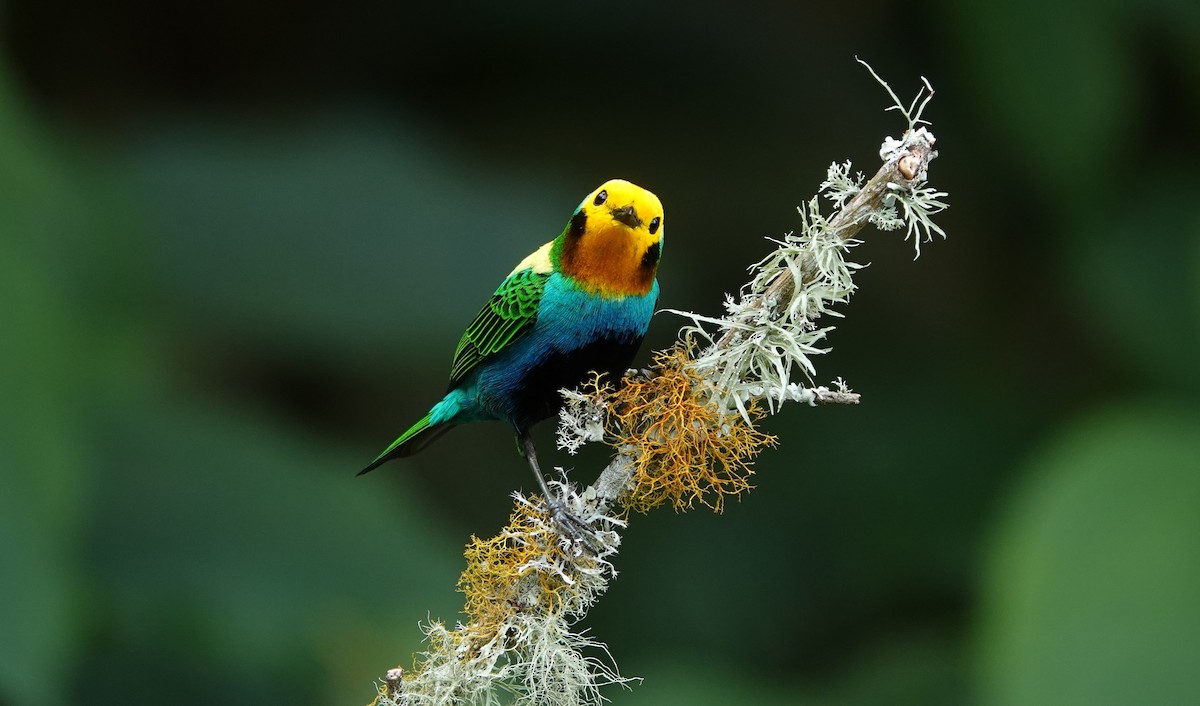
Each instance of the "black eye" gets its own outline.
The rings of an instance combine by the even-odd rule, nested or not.
[[[658,231],[660,224],[660,218],[656,216],[650,222],[648,228],[650,234],[654,234]]]
[[[598,206],[604,203],[607,199],[608,195],[606,190],[601,190],[596,196],[594,200],[594,205]]]

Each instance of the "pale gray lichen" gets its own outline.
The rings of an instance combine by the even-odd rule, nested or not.
[[[608,403],[606,396],[601,394],[586,394],[573,390],[562,389],[558,392],[564,398],[564,403],[559,412],[559,424],[557,430],[557,447],[574,456],[584,444],[603,441],[605,433],[605,421]]]
[[[899,110],[908,123],[901,138],[886,137],[879,151],[887,178],[873,199],[861,173],[852,176],[850,161],[831,164],[818,191],[833,203],[833,215],[823,216],[817,197],[799,207],[800,228],[778,240],[770,239],[778,248],[750,269],[753,276],[737,298],[726,295],[724,317],[711,317],[685,311],[667,310],[691,319],[694,325],[684,328],[683,335],[703,345],[693,365],[710,384],[715,403],[749,421],[748,406],[751,400],[763,400],[773,414],[784,401],[857,401],[857,395],[823,395],[811,385],[816,370],[812,358],[830,351],[824,344],[833,325],[822,325],[822,317],[841,317],[835,306],[845,304],[856,289],[852,275],[864,266],[846,258],[859,241],[848,235],[866,222],[886,231],[905,228],[905,240],[912,239],[919,258],[921,242],[930,242],[934,234],[947,235],[932,219],[948,206],[942,199],[948,194],[925,185],[928,162],[936,157],[935,138],[921,116],[934,92],[928,81],[922,78],[923,86],[911,103],[906,106],[874,71],[860,60],[894,100],[889,110]]]
[[[902,208],[900,219],[906,228],[905,241],[911,237],[915,248],[914,260],[920,256],[921,243],[932,241],[934,232],[946,238],[946,232],[933,221],[932,217],[949,207],[941,198],[949,194],[929,187],[920,186],[913,188],[894,188],[890,194]]]
[[[832,201],[834,210],[842,209],[849,199],[859,193],[865,180],[865,175],[860,171],[851,176],[851,162],[847,161],[840,164],[836,162],[832,163],[828,169],[826,179],[820,185],[819,190],[827,198]]]
[[[798,208],[801,229],[773,242],[777,249],[750,268],[752,276],[738,298],[725,297],[726,316],[718,318],[676,310],[667,310],[691,319],[694,325],[683,328],[683,335],[705,343],[692,364],[708,383],[716,404],[749,420],[748,403],[756,399],[765,401],[769,410],[774,413],[785,400],[814,401],[815,392],[794,382],[796,374],[811,384],[816,371],[812,358],[830,350],[822,344],[833,327],[817,325],[822,316],[841,317],[833,306],[846,303],[854,291],[853,272],[863,266],[848,260],[846,254],[860,242],[854,239],[845,239],[830,230],[829,221],[821,214],[816,197]],[[777,288],[776,283],[785,275],[799,286]]]

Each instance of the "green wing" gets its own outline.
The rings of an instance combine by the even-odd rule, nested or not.
[[[529,268],[512,274],[502,282],[488,302],[468,327],[459,342],[455,352],[451,370],[449,387],[453,388],[483,361],[506,347],[534,325],[549,273],[538,273]]]

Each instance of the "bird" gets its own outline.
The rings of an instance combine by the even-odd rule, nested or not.
[[[649,327],[659,294],[657,271],[665,239],[664,209],[657,195],[624,179],[611,179],[583,198],[559,235],[523,259],[500,284],[460,338],[453,356],[446,394],[358,474],[363,475],[390,460],[417,453],[457,425],[492,419],[509,424],[547,502],[558,517],[565,512],[552,498],[538,464],[530,430],[537,422],[556,415],[563,402],[559,389],[576,389],[595,371],[617,385],[631,363]]]

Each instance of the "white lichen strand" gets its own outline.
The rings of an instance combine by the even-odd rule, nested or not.
[[[920,77],[923,85],[911,103],[906,107],[887,82],[882,79],[866,61],[856,57],[856,61],[865,67],[876,81],[884,88],[892,100],[892,105],[885,109],[886,111],[897,110],[905,117],[907,124],[906,132],[912,132],[922,124],[929,124],[929,121],[923,120],[921,115],[935,93],[930,83],[925,77]]]
[[[559,424],[557,430],[557,447],[574,456],[582,446],[588,443],[603,441],[604,436],[604,425],[607,408],[607,401],[603,395],[588,395],[572,390],[563,389],[559,391],[565,402],[559,412]]]
[[[885,198],[885,206],[870,212],[867,218],[867,222],[882,231],[890,231],[899,229],[905,227],[906,223],[899,215],[894,205],[895,199],[890,195]]]
[[[912,238],[915,249],[914,260],[920,256],[922,242],[932,242],[934,232],[945,238],[946,234],[942,228],[932,221],[932,217],[949,206],[941,198],[949,194],[929,187],[921,186],[912,188],[897,187],[891,190],[896,202],[901,205],[903,213],[900,219],[906,228],[905,240]],[[897,186],[889,183],[889,187]]]
[[[819,189],[833,204],[834,209],[841,209],[849,199],[859,193],[865,178],[864,174],[860,171],[852,177],[850,173],[851,165],[850,160],[840,164],[836,162],[832,163],[827,171],[827,176],[825,181],[821,183]]]
[[[812,406],[823,404],[858,404],[861,396],[852,392],[847,388],[830,389],[827,385],[808,388],[792,382],[785,388],[770,388],[760,385],[754,385],[747,388],[744,392],[745,397],[743,401],[747,402],[753,399],[771,399],[779,402],[792,401]]]
[[[814,397],[792,379],[798,375],[811,384],[816,371],[812,358],[830,350],[821,346],[832,326],[819,327],[816,322],[824,315],[841,316],[832,306],[846,303],[855,289],[852,273],[863,266],[846,260],[846,253],[860,241],[842,238],[830,230],[829,222],[820,212],[816,197],[799,209],[800,230],[773,241],[778,248],[751,268],[752,277],[737,300],[726,297],[727,316],[716,319],[689,312],[667,310],[692,319],[693,325],[684,328],[682,334],[704,344],[692,365],[708,385],[714,403],[724,410],[738,413],[749,422],[748,402],[761,399],[772,413],[786,400],[813,402]],[[843,188],[836,200],[848,198],[842,177],[850,171],[849,163],[831,166],[831,178],[825,182],[826,188]],[[779,290],[775,283],[784,275],[796,282],[787,301],[777,301]]]

